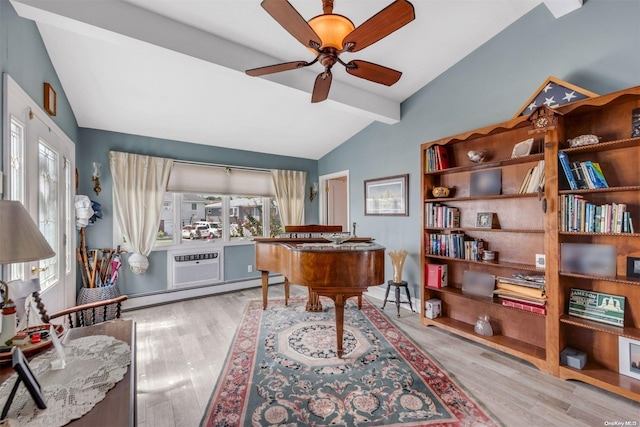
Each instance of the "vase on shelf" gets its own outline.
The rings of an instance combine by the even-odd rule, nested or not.
[[[474,330],[477,334],[485,336],[493,336],[493,330],[490,323],[488,315],[481,315],[476,322]]]

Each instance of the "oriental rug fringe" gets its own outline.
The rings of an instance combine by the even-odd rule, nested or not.
[[[263,311],[261,301],[252,301],[248,305],[202,420],[200,426],[383,426],[498,426],[492,417],[426,353],[389,321],[384,314],[365,299],[361,310],[351,301],[345,308],[343,358],[338,360],[335,350],[336,345],[334,308],[331,300],[323,299],[324,312],[306,312],[304,301],[298,297],[285,307],[282,300],[270,300],[268,309]]]

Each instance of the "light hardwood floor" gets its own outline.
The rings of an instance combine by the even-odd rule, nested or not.
[[[252,289],[126,312],[122,317],[135,320],[137,324],[137,362],[138,376],[137,411],[138,427],[198,426],[225,359],[231,341],[247,302],[261,297],[260,289]],[[395,314],[395,306],[388,304],[385,311],[389,318],[426,351],[501,422],[507,427],[536,426],[640,426],[640,404],[578,382],[564,381],[540,372],[534,367],[519,360],[434,328],[426,328],[421,325],[419,315],[403,309],[399,320]],[[270,287],[269,298],[283,297],[282,285]],[[292,294],[305,295],[307,290],[298,286],[292,286]],[[381,300],[370,299],[372,303],[381,306]]]

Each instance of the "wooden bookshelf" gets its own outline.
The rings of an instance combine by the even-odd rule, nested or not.
[[[640,229],[640,175],[637,161],[640,157],[640,138],[630,138],[632,109],[640,107],[640,86],[626,90],[561,106],[548,113],[557,115],[557,126],[547,129],[535,129],[526,116],[422,144],[420,153],[422,171],[421,186],[423,203],[438,203],[459,209],[461,226],[454,228],[426,227],[424,209],[422,231],[422,272],[421,301],[437,298],[443,302],[443,317],[434,319],[422,318],[423,325],[436,327],[528,361],[547,373],[563,378],[580,380],[640,402],[640,381],[618,373],[618,337],[640,340],[640,313],[634,303],[640,300],[640,279],[626,276],[626,256],[640,257],[640,233],[560,232],[560,196],[568,194],[580,194],[596,205],[625,203],[635,228]],[[538,315],[502,305],[497,298],[468,295],[461,291],[465,269],[505,277],[517,272],[544,273],[546,278],[547,316]],[[617,249],[617,276],[610,278],[560,271],[560,247],[563,242],[614,245]],[[624,327],[617,327],[567,315],[570,288],[578,288],[624,296],[627,300]],[[496,262],[475,261],[428,254],[428,234],[463,233],[471,238],[482,239],[490,250],[500,251]],[[570,161],[583,162],[590,160],[600,164],[610,188],[571,190],[562,187],[564,172],[558,162],[558,151],[566,153]],[[501,168],[502,194],[482,197],[470,196],[471,172]],[[544,159],[545,187],[542,193],[517,194],[527,171]],[[434,144],[445,146],[451,168],[430,172],[425,169],[425,151]],[[430,263],[448,265],[449,287],[439,289],[426,287],[425,266]],[[560,353],[566,346],[586,351],[589,361],[583,371],[560,365]],[[488,314],[496,335],[492,337],[478,336],[473,330],[476,316]],[[500,221],[500,228],[475,228],[476,212],[494,212]],[[584,134],[594,134],[601,138],[601,143],[572,148],[564,141]],[[510,159],[514,144],[534,137],[532,155]],[[451,198],[433,198],[430,190],[439,186],[456,188]],[[488,150],[487,160],[479,164],[469,162],[467,151]],[[546,254],[546,270],[535,269],[534,254]]]

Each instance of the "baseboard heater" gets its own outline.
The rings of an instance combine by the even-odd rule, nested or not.
[[[188,287],[213,284],[222,282],[221,260],[222,254],[222,250],[207,250],[194,251],[168,252],[169,284],[169,289],[176,289]]]

